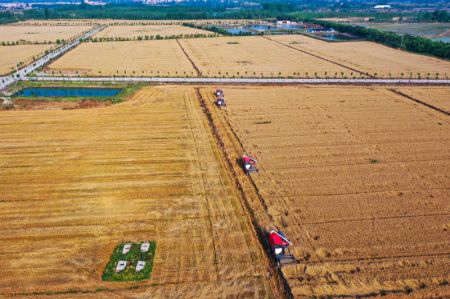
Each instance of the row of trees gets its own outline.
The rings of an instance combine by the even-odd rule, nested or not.
[[[370,41],[376,42],[387,46],[404,50],[416,53],[429,55],[445,59],[450,59],[450,44],[438,41],[433,41],[423,37],[408,35],[402,35],[392,32],[352,25],[319,20],[307,20],[310,22],[324,26],[333,28],[338,31],[349,33],[362,37]]]
[[[6,46],[25,45],[31,45],[50,44],[54,44],[61,45],[65,43],[65,40],[63,39],[58,39],[55,41],[29,41],[25,40],[11,41],[5,41],[1,42],[1,46]]]
[[[411,79],[448,79],[449,77],[448,73],[443,74],[439,73],[417,73],[409,72],[411,73],[387,74],[370,73],[340,72],[272,72],[238,71],[236,72],[221,71],[213,73],[203,72],[199,75],[214,78],[302,78],[309,79],[313,78],[328,79],[347,79],[368,78],[369,76],[381,78],[388,78],[392,79],[396,78]],[[97,71],[97,74],[91,74],[87,76],[100,76],[125,77],[181,77],[196,77],[195,72],[177,71],[145,71],[125,70],[121,71],[117,70],[115,72],[107,71]],[[61,77],[66,75],[61,71],[51,71],[51,75],[59,74]],[[81,76],[77,70],[74,73],[75,76]]]
[[[94,37],[89,39],[89,41],[96,42],[105,42],[126,41],[131,41],[154,40],[174,39],[189,38],[207,38],[216,37],[220,35],[213,33],[209,34],[205,34],[199,33],[197,34],[188,34],[170,35],[164,36],[157,34],[159,35],[150,35],[130,37]]]

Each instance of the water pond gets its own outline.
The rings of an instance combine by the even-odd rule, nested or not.
[[[25,88],[17,92],[14,96],[29,97],[109,97],[114,96],[120,93],[123,90],[119,88],[80,88],[76,87],[72,88],[60,87],[38,87],[34,88]]]

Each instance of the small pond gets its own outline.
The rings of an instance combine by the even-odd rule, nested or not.
[[[298,24],[255,24],[251,25],[234,27],[224,27],[223,29],[227,30],[229,33],[234,34],[248,33],[257,34],[262,32],[267,33],[284,33],[289,32],[295,30],[299,30],[303,28],[303,26]]]
[[[35,88],[26,88],[19,91],[14,96],[29,97],[109,97],[114,96],[120,93],[123,89],[115,88],[81,88],[73,87],[75,88],[55,87],[39,87]]]
[[[446,43],[450,43],[450,37],[440,37],[438,38],[432,38],[433,41],[440,41]]]
[[[357,40],[358,38],[348,35],[344,34],[334,33],[328,33],[330,34],[326,34],[316,35],[316,36],[324,40],[331,41],[350,41]]]

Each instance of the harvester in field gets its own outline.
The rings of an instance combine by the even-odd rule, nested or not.
[[[287,238],[282,231],[272,229],[269,234],[269,243],[278,265],[280,267],[287,265],[296,264],[297,262],[293,254],[288,253],[288,247],[292,244]]]
[[[241,158],[241,165],[246,174],[246,175],[250,175],[252,173],[258,173],[259,171],[256,166],[256,165],[258,162],[255,158],[248,154],[244,154]]]
[[[226,107],[226,103],[224,98],[217,98],[215,102],[215,103],[217,107],[222,108]]]
[[[214,93],[216,97],[224,97],[224,93],[222,89],[216,89]]]

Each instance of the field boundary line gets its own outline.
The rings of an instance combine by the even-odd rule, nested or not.
[[[181,44],[179,40],[180,39],[176,39],[176,41],[179,46],[184,54],[191,64],[193,68],[194,68],[197,74],[197,76],[201,76],[202,73],[201,72],[189,55],[187,53],[183,46]]]
[[[264,237],[259,220],[249,202],[248,196],[243,185],[239,179],[236,171],[234,167],[235,166],[235,162],[230,156],[226,148],[225,142],[222,137],[213,115],[206,100],[202,95],[199,86],[195,90],[196,96],[203,110],[220,153],[228,166],[228,171],[235,182],[237,188],[243,201],[243,206],[247,216],[249,217],[256,237],[265,255],[268,269],[270,276],[275,278],[275,281],[271,279],[269,280],[276,284],[272,286],[277,288],[278,295],[287,298],[294,298],[289,285],[280,270],[276,268],[274,261],[270,255],[267,242]],[[258,197],[261,195],[257,194],[255,195]],[[255,189],[252,193],[257,192]]]
[[[406,98],[422,105],[432,109],[436,111],[440,112],[448,116],[450,116],[450,112],[440,108],[413,97],[406,94],[402,92],[395,89],[388,89],[392,92],[396,94]]]
[[[345,68],[352,71],[359,73],[365,76],[367,76],[371,78],[375,78],[375,77],[369,74],[347,66],[342,64],[317,55],[311,53],[307,51],[296,48],[274,40],[264,36],[263,38],[292,49],[303,53],[314,57],[320,59],[334,64]]]

